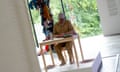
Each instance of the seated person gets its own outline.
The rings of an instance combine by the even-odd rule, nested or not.
[[[75,32],[72,26],[70,21],[66,20],[64,15],[65,14],[61,13],[59,15],[59,21],[54,25],[53,32],[54,37],[58,37],[63,36],[67,34],[74,34]],[[73,62],[73,58],[72,47],[72,42],[66,42],[64,43],[56,44],[55,46],[55,50],[57,54],[59,59],[61,62],[60,66],[67,64],[66,63],[62,54],[63,47],[65,47],[68,53],[69,57],[70,64],[74,63]]]

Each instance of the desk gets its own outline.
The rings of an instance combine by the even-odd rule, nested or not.
[[[79,47],[80,47],[80,51],[82,59],[82,62],[84,60],[83,53],[81,46],[80,39],[78,35],[73,35],[72,37],[62,38],[54,38],[53,40],[49,40],[41,42],[40,45],[41,50],[43,50],[42,46],[43,47],[45,45],[49,45],[57,43],[62,43],[72,41],[75,55],[77,65],[79,68],[79,65],[77,53],[75,44],[74,40],[77,39],[78,39]],[[45,59],[44,54],[42,54],[43,63],[44,63],[45,72],[47,72],[47,69]],[[55,65],[52,53],[51,48],[50,49],[50,54],[52,61],[53,65]]]

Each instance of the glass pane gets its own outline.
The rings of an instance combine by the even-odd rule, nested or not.
[[[66,16],[67,20],[68,18],[72,23],[77,32],[78,33],[82,36],[80,37],[86,37],[98,35],[102,33],[102,31],[99,25],[100,25],[100,21],[97,7],[97,3],[96,0],[63,0],[64,6]]]
[[[58,19],[58,15],[61,11],[62,13],[62,9],[61,2],[60,0],[50,0],[50,10],[53,15],[54,22],[56,23]]]

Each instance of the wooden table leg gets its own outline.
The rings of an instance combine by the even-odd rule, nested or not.
[[[51,46],[49,46],[50,51],[50,55],[52,60],[52,64],[55,65],[53,56]]]
[[[78,68],[79,66],[78,57],[75,44],[73,39],[72,43],[73,41],[73,46],[75,54],[76,61]]]
[[[80,51],[82,59],[82,61],[84,61],[84,57],[81,45],[80,38],[78,34],[78,40]]]
[[[45,72],[47,72],[46,61],[45,60],[44,53],[40,54],[42,55],[43,62],[44,64]],[[42,46],[41,44],[40,47],[43,52]]]

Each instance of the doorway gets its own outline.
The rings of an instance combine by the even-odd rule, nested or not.
[[[96,0],[63,0],[63,4],[65,12],[66,18],[70,20],[72,23],[75,29],[79,35],[83,38],[95,36],[103,34],[102,33],[102,28],[101,30],[100,20],[98,12],[97,4]],[[61,2],[60,0],[56,1],[58,0],[50,0],[50,10],[53,15],[54,23],[58,22],[57,21],[57,17],[60,12],[62,12]],[[39,26],[36,24],[41,24],[41,22],[40,11],[38,10],[33,9],[32,11],[31,9],[31,12],[34,24],[36,25],[34,26]],[[39,36],[37,36],[38,38],[39,40]]]
[[[97,3],[96,0],[63,0],[63,5],[65,12],[66,19],[69,19],[72,23],[74,27],[77,32],[81,37],[82,39],[86,38],[88,39],[87,41],[90,41],[90,39],[87,38],[90,37],[97,36],[97,35],[101,35],[102,33],[101,27],[100,24],[100,20],[97,7]],[[43,33],[42,32],[41,19],[40,15],[40,11],[35,9],[29,11],[31,11],[32,19],[33,19],[33,23],[35,30],[36,34],[36,38],[38,42],[38,43],[42,41],[42,39],[43,41],[45,37]],[[62,7],[61,6],[61,1],[59,0],[50,0],[50,10],[53,15],[54,23],[56,23],[57,22],[58,14],[63,11]],[[85,50],[83,51],[87,51],[86,53],[88,53],[88,48],[87,47],[83,49]],[[86,43],[87,42],[84,42],[85,44],[82,45],[86,45]],[[92,40],[93,40],[95,39],[91,39]],[[93,42],[92,44],[94,44]],[[91,52],[90,50],[89,52]],[[89,54],[85,54],[87,55]]]

